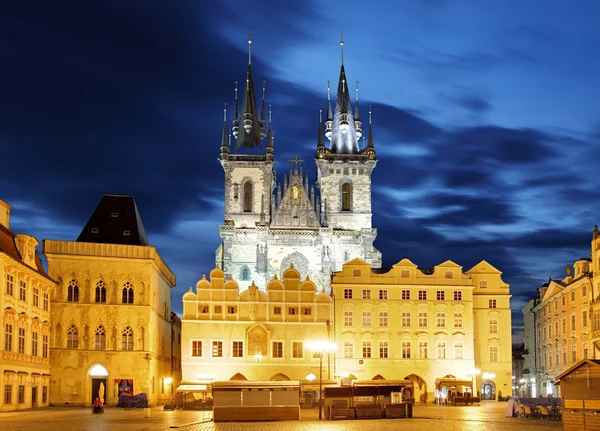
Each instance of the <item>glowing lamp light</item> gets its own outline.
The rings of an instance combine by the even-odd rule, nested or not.
[[[482,378],[485,379],[495,379],[496,377],[497,376],[493,373],[484,372],[482,375]]]
[[[313,381],[318,377],[314,374],[311,373],[306,376],[306,380],[311,381]]]
[[[164,378],[164,384],[166,385],[170,385],[172,383],[173,379],[171,377],[168,377]]]

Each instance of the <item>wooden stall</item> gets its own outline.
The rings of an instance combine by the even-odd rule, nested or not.
[[[594,360],[586,359],[581,361],[554,378],[560,385],[562,397],[562,411],[558,414],[562,414],[563,422],[563,429],[566,431],[583,431],[600,430],[600,360]]]
[[[355,380],[352,387],[326,388],[325,393],[325,399],[326,417],[330,419],[392,418],[412,417],[412,403],[403,402],[403,394],[406,388],[412,387],[412,382],[408,380],[375,380],[361,381]]]
[[[480,404],[480,398],[473,396],[472,392],[473,380],[460,379],[452,376],[446,376],[435,380],[435,404],[446,404],[463,405],[476,403]]]
[[[255,421],[300,420],[300,381],[224,381],[213,383],[212,388],[214,406],[213,411],[214,422],[233,421]]]

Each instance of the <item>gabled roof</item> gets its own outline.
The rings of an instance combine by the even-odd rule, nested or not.
[[[403,258],[397,263],[393,265],[394,267],[397,266],[404,266],[417,267],[417,265],[413,263],[410,259],[406,258]]]
[[[149,244],[134,198],[129,196],[105,194],[77,239],[77,242],[148,246]]]
[[[0,224],[0,253],[4,253],[20,263],[26,266],[30,267],[30,266],[25,263],[17,248],[15,241],[15,234],[8,228]],[[44,268],[40,257],[36,249],[35,256],[35,267],[31,267],[35,271],[45,277],[51,280]]]
[[[465,272],[466,274],[473,273],[502,274],[502,272],[500,271],[488,262],[484,260],[483,260],[477,264],[472,268]]]
[[[555,380],[559,380],[567,376],[577,369],[581,367],[586,364],[590,366],[600,366],[600,360],[584,359],[574,365],[561,373],[555,377]]]
[[[448,260],[434,267],[448,267],[461,268],[463,267],[450,260]]]
[[[355,265],[370,266],[370,264],[358,258],[355,258],[350,261],[345,263],[344,266],[347,265]]]
[[[554,280],[551,280],[547,289],[542,299],[540,300],[544,301],[563,291],[564,289],[562,283],[559,283]]]

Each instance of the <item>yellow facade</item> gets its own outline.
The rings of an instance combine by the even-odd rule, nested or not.
[[[317,287],[309,280],[301,282],[299,272],[293,267],[285,271],[282,280],[272,279],[264,292],[253,284],[240,293],[238,283],[231,278],[226,280],[223,271],[217,268],[197,283],[195,293],[191,289],[183,297],[182,344],[183,379],[186,383],[242,379],[255,380],[303,380],[305,389],[309,374],[319,377],[319,358],[306,349],[306,341],[319,340],[334,342],[338,349],[323,358],[323,380],[330,384],[340,384],[343,378],[400,380],[406,378],[413,381],[416,400],[434,400],[436,379],[450,375],[473,383],[475,390],[489,397],[511,395],[511,321],[509,288],[501,279],[501,273],[484,261],[463,274],[460,266],[448,261],[430,270],[422,270],[405,258],[386,273],[374,272],[368,263],[356,259],[343,265],[343,270],[334,274],[331,285],[333,294],[317,293]]]
[[[36,239],[26,234],[14,234],[9,230],[10,206],[0,199],[0,310],[2,310],[0,335],[0,388],[2,392],[0,399],[0,411],[10,411],[47,406],[49,401],[48,395],[50,376],[49,347],[50,325],[50,309],[49,298],[56,284],[46,274],[36,253],[35,248],[38,243]]]
[[[508,285],[502,282],[499,271],[484,261],[465,273],[453,262],[447,261],[430,270],[421,270],[407,258],[402,260],[385,273],[375,272],[363,261],[356,259],[345,264],[342,271],[333,275],[332,290],[335,298],[336,342],[339,346],[336,373],[341,374],[348,373],[361,380],[379,378],[390,380],[408,379],[413,381],[415,400],[435,399],[435,380],[449,375],[459,379],[473,381],[475,389],[484,398],[511,394],[511,330],[510,297]]]
[[[53,330],[50,349],[51,367],[50,398],[51,404],[90,405],[98,392],[99,383],[103,383],[105,403],[115,405],[119,399],[117,383],[125,379],[133,382],[132,394],[147,393],[150,406],[170,402],[173,385],[178,384],[177,371],[172,368],[171,335],[174,330],[171,323],[171,290],[175,284],[175,278],[154,247],[113,244],[43,240],[43,251],[48,261],[49,275],[59,283],[53,295],[51,319]]]
[[[238,283],[232,279],[225,280],[223,271],[217,267],[210,273],[209,280],[204,277],[196,284],[196,292],[188,291],[183,297],[182,342],[182,358],[183,380],[188,382],[212,380],[303,380],[310,374],[319,375],[319,362],[306,347],[306,341],[333,339],[333,307],[331,295],[323,293],[316,294],[317,288],[308,278],[301,282],[299,273],[293,266],[284,272],[282,280],[275,278],[268,283],[266,293],[253,284],[240,293]],[[324,357],[324,379],[331,377],[330,358]]]
[[[523,376],[517,376],[524,392],[544,396],[549,395],[560,396],[560,387],[554,384],[555,377],[582,359],[597,359],[600,355],[600,238],[597,225],[593,232],[590,257],[577,260],[572,268],[567,264],[565,277],[559,281],[551,279],[538,289],[538,296],[523,308],[525,327],[524,339],[526,352]]]

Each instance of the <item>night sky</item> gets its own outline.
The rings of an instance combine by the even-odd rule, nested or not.
[[[483,258],[503,272],[503,279],[511,285],[515,342],[519,342],[522,329],[521,308],[549,278],[564,278],[566,264],[589,255],[593,225],[600,223],[600,193],[597,164],[600,159],[600,67],[598,22],[600,5],[596,0],[576,2],[507,0],[499,2],[427,0],[353,1],[141,1],[49,1],[4,3],[0,17],[0,198],[13,205],[11,229],[45,239],[75,240],[104,193],[134,195],[148,236],[179,279],[173,294],[173,311],[182,312],[181,295],[214,266],[214,252],[220,242],[218,226],[223,220],[223,170],[218,162],[224,102],[233,108],[234,82],[246,80],[248,32],[252,32],[252,65],[257,92],[266,80],[267,103],[272,104],[278,181],[289,168],[287,160],[298,154],[306,160],[304,170],[314,182],[319,106],[326,103],[327,79],[336,87],[340,66],[340,32],[344,31],[346,72],[352,89],[359,79],[361,112],[365,123],[369,103],[373,111],[373,132],[379,161],[373,176],[373,226],[379,229],[376,245],[388,267],[406,257],[422,268],[432,267],[449,259],[468,270]]]

